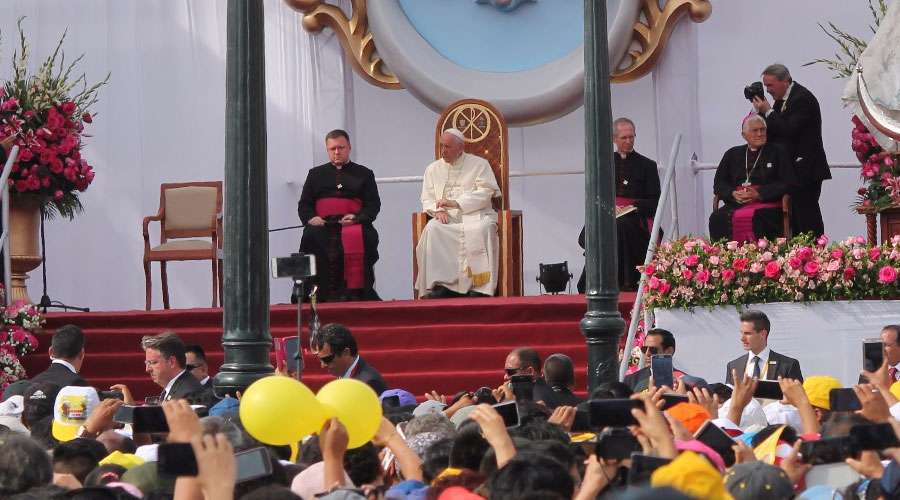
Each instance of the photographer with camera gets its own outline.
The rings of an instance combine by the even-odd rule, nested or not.
[[[819,204],[822,182],[831,177],[823,144],[821,111],[816,97],[806,88],[792,80],[789,70],[783,64],[772,64],[762,71],[762,82],[755,82],[744,89],[744,96],[751,101],[756,112],[765,119],[769,142],[779,144],[784,147],[793,162],[797,185],[792,190],[792,228],[794,235],[811,232],[816,236],[824,235],[824,225]],[[761,91],[763,86],[774,99],[774,104],[770,104]]]

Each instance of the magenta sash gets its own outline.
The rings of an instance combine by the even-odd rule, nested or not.
[[[344,277],[347,289],[360,289],[364,287],[364,247],[362,229],[362,225],[358,223],[341,227],[341,236],[344,258]],[[334,198],[322,198],[316,201],[316,214],[321,217],[350,214],[357,214],[362,206],[361,200],[354,198]]]
[[[752,221],[756,210],[766,208],[777,208],[781,206],[780,202],[752,202],[736,209],[732,215],[732,240],[739,242],[754,241],[757,239],[753,229]],[[759,186],[749,186],[755,189]]]
[[[615,196],[615,203],[617,208],[626,206],[631,205],[635,205],[635,203],[638,199],[619,196]],[[653,217],[647,217],[647,224],[648,232],[652,228],[654,220]]]

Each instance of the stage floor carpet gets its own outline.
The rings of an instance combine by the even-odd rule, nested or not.
[[[434,300],[339,303],[321,304],[318,309],[321,323],[339,322],[349,327],[357,340],[361,355],[381,372],[390,387],[406,389],[420,397],[427,391],[434,390],[444,394],[486,386],[496,387],[502,382],[504,360],[510,349],[521,346],[535,347],[543,357],[558,352],[568,354],[575,362],[578,391],[585,391],[586,348],[578,326],[587,308],[583,294],[507,298],[469,298]],[[222,308],[181,310],[72,313],[49,313],[45,331],[39,334],[40,349],[23,360],[29,376],[42,371],[49,361],[47,350],[53,330],[68,323],[80,326],[86,333],[86,359],[81,373],[94,385],[104,389],[115,383],[126,383],[137,399],[160,394],[160,390],[144,371],[144,355],[140,345],[141,336],[173,330],[188,344],[200,344],[206,352],[211,369],[215,372],[222,362]],[[276,305],[271,307],[270,330],[273,338],[296,335],[296,306]],[[332,378],[319,364],[314,355],[307,354],[303,381],[315,390]],[[634,293],[622,293],[618,307],[627,320],[634,300]],[[304,308],[304,324],[308,324],[309,312]]]

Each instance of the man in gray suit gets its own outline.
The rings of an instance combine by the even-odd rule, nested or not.
[[[732,371],[736,372],[739,377],[745,374],[761,380],[776,380],[780,377],[803,381],[799,361],[771,350],[767,344],[771,325],[769,319],[763,312],[756,310],[747,310],[740,315],[740,322],[741,341],[744,349],[747,353],[728,363],[726,370],[726,383],[733,384]]]

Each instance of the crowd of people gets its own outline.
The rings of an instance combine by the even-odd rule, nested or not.
[[[573,361],[563,353],[549,354],[544,361],[535,349],[522,347],[509,352],[493,386],[446,396],[435,391],[417,396],[393,386],[362,358],[352,333],[344,325],[326,324],[313,349],[322,367],[337,378],[353,378],[365,382],[381,399],[383,416],[372,440],[348,450],[349,432],[339,419],[328,419],[322,429],[294,445],[276,446],[259,442],[242,427],[240,394],[219,399],[210,391],[210,373],[202,348],[187,346],[171,331],[142,339],[147,375],[161,388],[161,394],[136,403],[126,385],[95,389],[78,374],[89,356],[82,331],[71,324],[56,330],[50,345],[51,364],[44,372],[6,387],[0,407],[0,497],[12,499],[294,499],[565,499],[630,498],[681,499],[900,498],[900,385],[897,381],[900,362],[900,327],[891,324],[882,330],[883,364],[861,374],[861,383],[848,388],[826,373],[803,378],[799,361],[775,352],[768,346],[770,322],[763,312],[746,311],[735,334],[746,353],[726,365],[722,381],[708,382],[671,366],[667,375],[652,361],[676,358],[676,336],[659,328],[646,333],[644,365],[621,382],[600,385],[584,398],[577,394]],[[657,385],[657,381],[671,377],[671,385]]]

